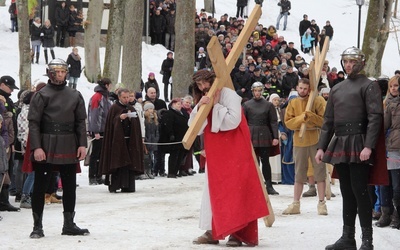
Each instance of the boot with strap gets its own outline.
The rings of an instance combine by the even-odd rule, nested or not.
[[[62,230],[62,235],[70,235],[74,236],[79,235],[89,235],[90,233],[88,229],[82,229],[77,226],[74,222],[74,220],[75,212],[64,212],[64,224]]]
[[[343,232],[341,237],[333,244],[326,246],[325,250],[356,250],[357,248],[355,238],[355,227],[348,226],[344,225],[343,228]]]
[[[390,207],[386,207],[382,206],[381,209],[381,216],[377,222],[374,224],[378,227],[387,227],[391,223],[390,212]]]
[[[38,239],[41,238],[45,236],[44,233],[42,223],[42,218],[43,214],[38,214],[34,212],[32,213],[34,221],[34,225],[33,230],[30,235],[30,238]]]
[[[373,244],[373,239],[372,237],[373,231],[372,227],[362,227],[362,244],[359,250],[373,250],[374,248]]]

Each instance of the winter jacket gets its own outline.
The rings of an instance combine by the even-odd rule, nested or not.
[[[307,34],[307,33],[306,31],[302,37],[302,43],[303,49],[310,48],[312,47],[311,42],[315,40],[315,39],[311,34]]]
[[[35,25],[35,23],[33,22],[30,27],[30,31],[31,41],[34,41],[41,40],[42,26],[40,25],[39,27]]]
[[[304,20],[304,18],[301,22],[300,20],[299,27],[299,35],[302,36],[303,36],[303,35],[306,31],[309,27],[310,29],[311,23],[309,20]]]
[[[8,157],[6,151],[6,144],[3,138],[0,135],[0,174],[4,173],[8,171],[8,160],[7,162]],[[1,175],[0,178],[2,177]]]
[[[54,40],[54,34],[55,34],[53,26],[46,27],[45,24],[43,27],[42,25],[42,30],[41,32],[45,35],[41,38],[43,38],[43,47],[47,48],[51,48],[55,47]]]
[[[160,14],[161,15],[154,15],[153,18],[152,27],[152,31],[155,33],[161,33],[165,32],[166,26],[166,20],[164,16]]]
[[[334,32],[333,27],[331,25],[327,25],[323,27],[325,29],[325,33],[327,37],[328,36],[331,40],[332,39]]]
[[[281,97],[287,98],[289,94],[292,89],[296,89],[296,88],[299,78],[297,74],[298,73],[293,72],[291,73],[287,73],[283,76],[282,83],[283,96]]]
[[[235,73],[233,78],[233,82],[235,89],[239,96],[240,96],[243,98],[249,98],[249,100],[252,96],[251,91],[251,75],[246,71],[240,71],[236,73]],[[243,87],[245,90],[243,93],[241,90]]]
[[[399,151],[400,149],[400,99],[399,97],[395,97],[389,102],[385,110],[384,115],[384,126],[385,132],[389,130],[389,133],[386,139],[386,147],[387,151]]]
[[[148,80],[144,85],[145,92],[147,93],[147,90],[151,87],[155,88],[156,90],[156,94],[157,98],[159,98],[160,92],[159,86],[157,81],[156,79],[152,79],[148,78]]]
[[[237,5],[235,6],[239,7],[243,7],[247,6],[247,4],[248,0],[237,0]]]
[[[68,26],[69,18],[69,12],[70,12],[68,8],[62,8],[60,5],[60,7],[56,9],[55,17],[56,19],[56,25],[59,26]]]
[[[189,117],[185,113],[171,108],[163,114],[160,124],[163,128],[162,136],[160,133],[160,142],[181,142],[188,128],[188,121]],[[183,149],[182,144],[172,145],[168,146],[168,148],[171,152],[171,150]]]
[[[160,135],[159,134],[159,125],[157,124],[153,121],[149,121],[145,119],[145,142],[152,143],[158,143]],[[157,151],[157,145],[155,145],[147,144],[146,147],[148,151]]]
[[[288,12],[289,12],[289,11],[291,8],[291,2],[287,0],[282,0],[276,5],[281,6],[281,12],[282,14]]]
[[[88,131],[92,133],[103,133],[105,129],[107,115],[110,108],[112,104],[108,99],[108,90],[100,85],[97,85],[94,90],[96,92],[91,98],[88,105]]]
[[[163,62],[161,68],[164,73],[163,74],[163,82],[164,84],[168,84],[170,79],[173,67],[174,61],[174,59],[172,58],[166,58]]]
[[[170,13],[165,16],[166,22],[166,32],[170,34],[175,34],[175,20],[176,15]]]
[[[69,66],[69,73],[70,77],[75,77],[79,78],[81,74],[81,59],[79,55],[75,56],[72,51],[68,57],[66,62]]]
[[[22,146],[24,150],[23,150],[24,152],[27,145],[27,142],[29,130],[29,123],[28,118],[29,108],[29,104],[23,104],[21,111],[17,118],[17,125],[18,129],[17,136],[18,141],[20,141]]]
[[[71,32],[77,32],[79,29],[81,25],[82,19],[78,18],[78,14],[77,11],[72,11],[69,16],[68,23],[68,31]]]

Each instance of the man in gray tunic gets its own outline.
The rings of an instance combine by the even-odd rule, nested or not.
[[[48,84],[39,91],[35,93],[30,103],[30,107],[28,116],[29,124],[29,137],[30,155],[35,176],[34,186],[32,198],[32,210],[34,222],[33,230],[30,236],[32,238],[40,238],[44,237],[42,222],[44,203],[44,194],[52,171],[59,171],[63,186],[63,194],[64,224],[62,230],[62,235],[86,235],[90,232],[86,229],[80,229],[73,221],[75,213],[76,191],[76,172],[80,170],[79,161],[84,159],[86,155],[86,147],[87,143],[85,122],[86,116],[84,100],[79,92],[66,86],[66,77],[68,70],[66,62],[60,59],[54,59],[48,65],[47,73],[49,77]]]
[[[244,114],[247,120],[250,130],[253,145],[257,158],[261,160],[263,177],[264,177],[268,194],[273,195],[279,195],[279,193],[273,188],[271,180],[271,168],[269,160],[269,157],[272,147],[278,145],[279,142],[277,113],[273,104],[262,97],[264,86],[261,82],[254,82],[251,87],[253,98],[243,104]]]

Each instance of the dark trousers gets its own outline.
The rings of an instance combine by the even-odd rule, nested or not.
[[[35,174],[35,178],[32,197],[32,212],[36,213],[40,215],[43,213],[44,205],[44,199],[46,190],[49,185],[52,176],[53,170],[53,165],[49,164],[32,163]],[[63,197],[62,201],[63,203],[64,212],[75,212],[76,192],[76,164],[67,164],[65,165],[58,165],[63,186]]]
[[[186,153],[186,150],[182,149],[174,149],[176,150],[171,150],[170,155],[168,159],[168,174],[172,174],[176,175],[179,173],[177,172],[183,170],[180,168],[184,157]]]
[[[160,146],[156,152],[155,150],[155,156],[156,160],[154,172],[155,175],[160,174],[164,174],[165,172],[165,152]]]
[[[269,154],[270,148],[268,147],[256,147],[254,148],[257,158],[257,160],[260,159],[262,164],[262,173],[265,181],[271,181],[272,174],[271,173],[271,166],[269,160]]]
[[[58,25],[57,31],[56,42],[56,46],[63,47],[64,47],[64,43],[67,29],[67,26],[64,26]]]
[[[392,187],[393,200],[399,201],[400,203],[400,169],[396,169],[394,170],[389,170],[390,175],[391,179]]]
[[[371,227],[372,223],[372,207],[368,192],[368,182],[370,166],[367,164],[361,164],[349,163],[351,164],[342,163],[340,164],[336,164],[335,167],[339,175],[340,186],[343,202],[343,209],[342,213],[344,225],[354,227],[357,213],[359,217],[361,227]]]
[[[100,139],[96,140],[96,139],[92,141],[92,151],[90,156],[89,167],[89,171],[88,175],[89,179],[98,178],[102,177],[100,176],[102,175],[97,172],[99,172],[98,169],[101,152],[101,151],[103,140],[101,137]]]
[[[237,7],[237,11],[236,15],[237,19],[239,17],[243,17],[243,14],[245,6],[239,6],[241,7]]]

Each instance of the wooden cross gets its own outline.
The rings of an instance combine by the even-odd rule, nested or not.
[[[309,70],[310,89],[311,89],[306,107],[306,111],[311,111],[314,101],[318,94],[318,87],[319,81],[325,60],[329,45],[329,37],[325,37],[325,39],[322,51],[320,53],[320,46],[318,45],[317,44],[314,59],[310,64]],[[301,126],[299,133],[299,137],[302,139],[306,130],[306,123],[304,122]]]
[[[220,44],[215,36],[212,37],[207,47],[207,51],[211,60],[216,77],[216,78],[207,95],[212,100],[206,105],[202,105],[185,135],[182,141],[183,145],[186,149],[190,149],[194,141],[213,106],[213,98],[216,90],[225,87],[233,89],[234,88],[230,74],[244,48],[247,43],[249,38],[257,24],[262,12],[260,4],[256,4],[251,14],[233,47],[225,61]],[[271,227],[274,222],[275,218],[269,197],[264,187],[262,188],[270,214],[264,218],[264,222],[267,227]],[[259,177],[261,186],[264,186],[264,181],[262,176],[260,170],[253,147],[253,156]]]

